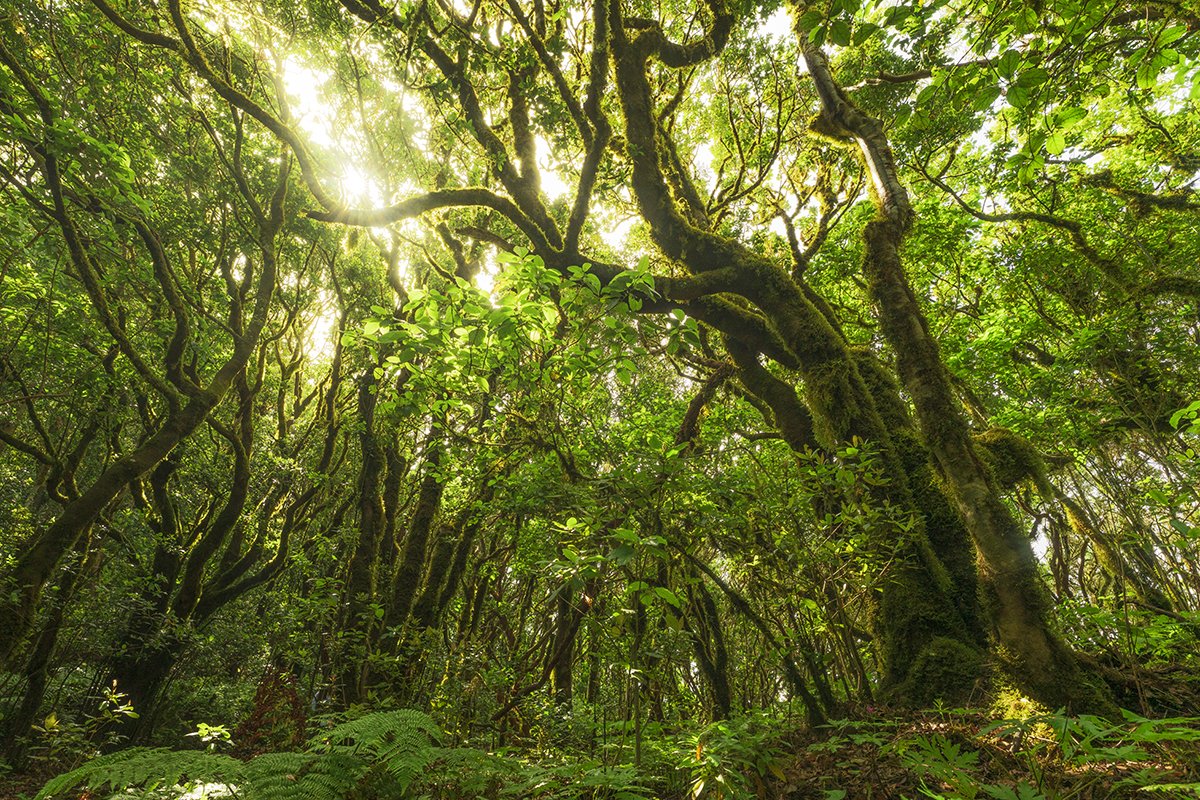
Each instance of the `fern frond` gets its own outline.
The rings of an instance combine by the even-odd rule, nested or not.
[[[133,748],[101,757],[49,781],[34,800],[52,800],[79,786],[93,789],[108,786],[118,790],[138,789],[147,792],[188,782],[225,785],[232,793],[250,800],[341,800],[368,781],[378,782],[374,793],[401,794],[432,762],[440,751],[435,745],[442,732],[429,716],[413,709],[369,714],[342,724],[311,742],[308,751],[264,754],[247,763],[217,753],[141,748]]]
[[[258,756],[246,765],[243,795],[254,800],[340,800],[348,795],[369,768],[369,764],[360,759],[345,754],[275,753]]]
[[[521,776],[523,767],[520,762],[470,747],[434,748],[431,752],[433,768],[425,770],[422,776],[409,787],[412,793],[419,796],[456,797],[494,797],[502,786],[508,785]]]
[[[306,753],[284,752],[259,755],[245,765],[245,793],[249,796],[268,798],[281,798],[293,796],[290,790],[309,769],[318,756]]]
[[[84,765],[49,781],[36,796],[34,800],[49,800],[77,787],[95,789],[107,786],[122,789],[134,787],[147,790],[165,786],[173,786],[185,780],[236,786],[243,780],[244,765],[237,760],[221,754],[193,751],[173,751],[162,748],[132,748],[96,758]]]
[[[367,759],[381,766],[401,789],[406,787],[432,762],[435,752],[433,745],[440,739],[442,732],[435,722],[425,713],[409,709],[402,709],[397,711],[372,713],[337,726],[322,737],[321,742],[330,752],[348,754]]]
[[[403,709],[395,711],[371,713],[339,725],[316,739],[313,744],[317,746],[349,746],[356,750],[365,748],[369,751],[378,752],[398,746],[413,748],[428,747],[431,741],[436,742],[441,738],[441,730],[427,714],[411,709]]]

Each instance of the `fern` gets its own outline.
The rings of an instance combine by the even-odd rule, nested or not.
[[[363,757],[387,771],[400,788],[406,788],[432,761],[436,752],[434,745],[441,738],[441,730],[426,714],[410,709],[402,709],[397,711],[369,714],[337,726],[314,742],[317,747],[327,747],[330,753]]]
[[[427,769],[410,787],[413,794],[423,798],[467,798],[496,797],[502,787],[511,785],[520,779],[525,768],[521,762],[470,747],[436,749],[433,755],[434,761],[431,769]]]
[[[1200,783],[1165,783],[1163,784],[1153,784],[1140,787],[1141,791],[1155,793],[1153,792],[1168,794],[1174,797],[1196,797],[1200,798]]]
[[[396,711],[372,713],[343,723],[314,739],[312,745],[346,746],[347,741],[351,747],[378,751],[393,744],[405,745],[413,747],[427,747],[430,741],[438,741],[441,736],[441,730],[427,714],[410,709],[402,709]]]
[[[132,748],[99,757],[76,769],[51,779],[34,800],[49,800],[77,787],[96,789],[107,786],[117,790],[135,787],[145,790],[174,786],[184,779],[235,786],[243,780],[246,765],[230,757],[214,753],[190,751],[176,751],[160,748]]]
[[[241,793],[250,800],[319,800],[345,797],[357,784],[367,767],[361,761],[330,754],[319,755],[308,753],[285,752],[264,754],[255,758],[247,764],[244,784],[240,787]]]
[[[134,748],[99,757],[48,782],[34,800],[51,800],[79,787],[94,789],[109,787],[116,791],[139,790],[144,794],[190,782],[218,784],[249,800],[340,800],[365,784],[370,784],[369,796],[401,795],[442,751],[435,746],[442,733],[429,716],[411,709],[365,715],[337,726],[311,741],[306,751],[263,754],[246,763],[212,752],[176,751],[160,748]]]
[[[527,800],[572,800],[585,797],[607,797],[616,800],[648,800],[652,795],[651,790],[638,784],[638,774],[632,766],[606,766],[592,759],[568,763],[547,765],[533,764],[521,764],[521,780],[515,780],[501,790],[500,797]]]

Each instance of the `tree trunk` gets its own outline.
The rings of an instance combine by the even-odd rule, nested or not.
[[[823,53],[801,32],[799,36],[806,63],[822,102],[821,129],[856,144],[874,183],[873,196],[879,215],[865,227],[866,254],[864,268],[885,335],[897,355],[900,377],[914,404],[923,437],[975,544],[978,560],[982,600],[998,644],[1002,662],[1019,687],[1053,708],[1066,707],[1072,711],[1115,714],[1115,708],[1096,676],[1088,674],[1047,623],[1048,606],[1029,541],[1001,499],[992,474],[979,457],[934,340],[904,272],[898,249],[914,215],[881,124],[854,108],[834,80]],[[952,655],[952,650],[937,656],[942,662]]]
[[[910,526],[882,525],[871,533],[875,556],[893,565],[881,588],[876,627],[887,683],[898,684],[909,677],[925,649],[936,641],[957,643],[962,659],[978,667],[978,637],[955,603],[953,577],[932,548],[906,471],[871,390],[844,338],[813,299],[814,293],[762,255],[700,227],[679,210],[662,168],[669,147],[655,117],[647,65],[657,41],[647,34],[628,39],[617,2],[610,6],[616,73],[633,171],[633,190],[642,216],[649,224],[652,237],[663,253],[687,266],[706,295],[722,292],[745,298],[753,312],[715,296],[705,296],[686,306],[689,313],[723,332],[744,384],[771,408],[776,426],[797,450],[813,441],[832,452],[856,439],[878,446],[891,482],[875,490],[878,502],[917,513]],[[804,404],[799,403],[794,389],[761,367],[760,353],[798,371],[805,385]],[[960,675],[951,675],[945,694],[957,694],[962,683]],[[716,36],[703,47],[717,48],[724,37]],[[884,409],[899,405],[892,400]]]
[[[67,606],[75,594],[80,578],[92,574],[99,559],[99,548],[89,551],[89,539],[85,537],[77,549],[81,551],[80,562],[73,568],[66,568],[60,577],[55,598],[44,624],[31,649],[24,672],[26,686],[20,705],[6,725],[4,757],[19,768],[23,765],[26,740],[42,706],[49,677],[51,673],[50,664],[62,627]]]

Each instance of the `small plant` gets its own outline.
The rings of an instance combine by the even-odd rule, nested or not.
[[[715,722],[688,739],[691,776],[690,796],[695,800],[738,800],[767,796],[766,782],[772,777],[782,780],[781,755],[776,732],[761,715],[747,715],[729,720]]]
[[[867,745],[884,746],[894,734],[896,721],[881,718],[870,720],[852,720],[848,719],[830,720],[826,726],[834,732],[824,739],[808,745],[807,750],[816,753],[835,753],[847,745]]]
[[[196,737],[206,745],[207,752],[216,752],[221,745],[232,745],[232,735],[225,726],[216,726],[203,723],[199,723],[196,731],[186,735]]]
[[[80,720],[64,718],[52,712],[41,723],[31,726],[34,737],[29,753],[30,760],[61,768],[70,769],[108,749],[120,744],[124,737],[117,731],[121,722],[138,717],[126,694],[118,690],[117,684],[114,680],[111,685],[104,689],[97,706],[97,713]]]
[[[305,739],[306,715],[304,705],[296,691],[294,676],[289,673],[272,670],[266,673],[257,687],[250,713],[237,728],[235,734],[237,745],[234,754],[243,757],[255,755],[273,750],[292,750],[302,746]]]

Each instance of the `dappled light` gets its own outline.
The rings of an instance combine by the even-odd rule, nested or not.
[[[0,24],[0,798],[685,800],[1190,797],[1200,792],[1200,97],[1200,16],[1186,2],[737,2],[618,0],[263,0],[15,0]]]

